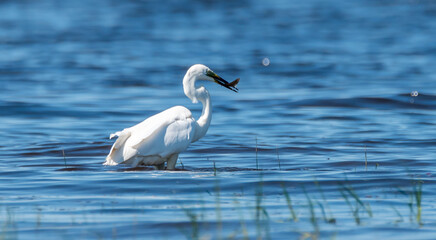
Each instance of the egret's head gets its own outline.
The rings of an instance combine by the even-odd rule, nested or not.
[[[213,72],[211,69],[204,65],[200,64],[195,64],[189,68],[187,72],[183,81],[184,89],[185,93],[194,103],[197,102],[196,90],[195,83],[196,80],[202,80],[214,82],[231,90],[235,92],[239,92],[235,85],[239,82],[239,78],[230,83],[225,80]]]
[[[196,80],[203,80],[210,81],[214,82],[231,90],[238,93],[238,89],[234,86],[239,82],[239,79],[236,80],[230,83],[225,80],[212,71],[211,69],[204,65],[200,64],[196,64],[192,66],[191,66],[187,74],[191,76],[196,78]]]

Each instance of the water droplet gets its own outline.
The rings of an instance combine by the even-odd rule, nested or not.
[[[262,60],[262,64],[265,66],[267,66],[271,63],[270,62],[269,58],[265,58]]]

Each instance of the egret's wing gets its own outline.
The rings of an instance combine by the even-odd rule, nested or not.
[[[186,125],[184,129],[189,128],[194,120],[192,119],[192,115],[190,111],[184,107],[176,106],[153,116],[134,126],[117,133],[115,135],[119,136],[106,159],[106,165],[115,165],[128,160],[138,154],[145,156],[158,154],[162,156],[161,153],[168,151],[165,146],[166,144],[161,142],[166,137],[167,129],[173,129],[170,131],[174,131],[173,127],[169,128],[172,124],[182,124],[179,122],[185,122]]]
[[[136,150],[139,154],[144,156],[155,155],[165,158],[175,153],[179,153],[187,149],[192,140],[193,130],[195,125],[195,121],[191,116],[190,118],[178,119],[166,125],[162,126],[159,130],[155,132],[147,138],[131,147]]]
[[[174,122],[181,121],[192,118],[192,114],[187,108],[180,106],[175,106],[153,116],[134,126],[130,128],[130,131],[134,133],[129,141],[129,145],[136,149],[140,145],[150,137],[161,132]]]
[[[134,132],[142,133],[146,127],[150,134],[132,134],[132,135],[127,144],[137,151],[141,155],[145,156],[154,155],[158,155],[162,157],[165,157],[173,153],[180,152],[186,149],[190,142],[191,137],[193,133],[192,132],[195,122],[190,111],[184,107],[174,107],[152,117],[153,123],[158,122],[160,123],[153,128],[152,132],[148,125],[137,125]]]

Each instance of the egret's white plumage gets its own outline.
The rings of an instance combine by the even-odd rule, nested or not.
[[[212,112],[210,97],[208,91],[202,86],[197,88],[195,84],[197,80],[213,81],[223,86],[236,92],[238,89],[234,86],[238,83],[239,79],[229,83],[217,75],[204,65],[196,64],[189,68],[183,80],[184,93],[195,103],[199,101],[203,104],[203,111],[197,122],[193,117],[190,110],[182,106],[176,106],[148,118],[142,122],[136,125],[118,132],[111,134],[110,138],[117,136],[118,138],[113,145],[106,159],[105,165],[130,164],[134,167],[140,164],[147,165],[154,165],[159,169],[163,169],[166,161],[168,170],[174,169],[176,164],[179,153],[187,149],[190,144],[196,141],[205,135],[210,125]]]

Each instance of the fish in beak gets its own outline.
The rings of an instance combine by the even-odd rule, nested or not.
[[[214,79],[214,81],[220,85],[229,89],[235,92],[238,92],[238,88],[236,88],[236,86],[239,82],[240,79],[239,78],[231,82],[230,83],[225,80],[210,70],[206,72],[206,75]]]

